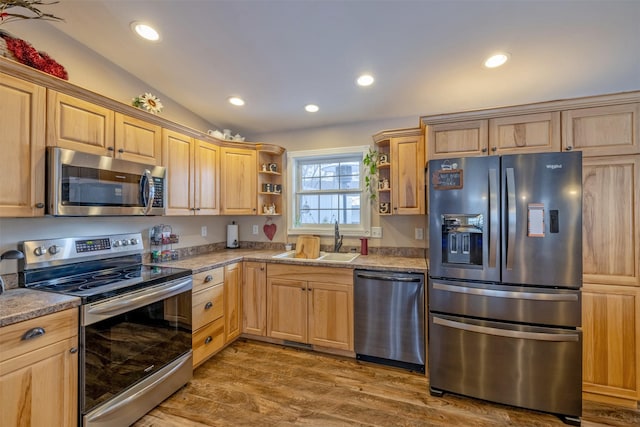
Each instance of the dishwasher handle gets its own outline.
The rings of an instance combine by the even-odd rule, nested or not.
[[[400,282],[421,282],[422,280],[421,278],[417,277],[395,276],[391,275],[378,274],[360,273],[356,273],[358,278],[370,279],[383,281]]]

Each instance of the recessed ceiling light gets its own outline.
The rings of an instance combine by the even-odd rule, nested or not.
[[[374,77],[368,74],[364,74],[360,76],[359,76],[357,80],[357,84],[361,86],[370,86],[374,81]]]
[[[488,68],[495,68],[500,66],[507,62],[509,58],[509,55],[505,53],[500,53],[493,55],[486,59],[484,63],[484,66]]]
[[[236,106],[241,106],[245,105],[245,101],[241,98],[239,97],[233,96],[228,98],[229,103]]]
[[[318,111],[319,111],[319,107],[317,105],[313,104],[309,104],[305,106],[305,110],[308,112],[314,113]]]
[[[132,22],[131,27],[135,33],[146,40],[155,41],[159,40],[160,37],[158,32],[154,28],[147,24],[140,22]]]

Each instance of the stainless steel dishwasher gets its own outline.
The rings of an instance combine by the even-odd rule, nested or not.
[[[355,270],[354,275],[354,340],[356,357],[360,360],[394,366],[420,372],[425,372],[425,306],[424,273],[404,273],[364,270]]]

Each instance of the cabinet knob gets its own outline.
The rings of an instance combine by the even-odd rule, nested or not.
[[[210,301],[205,304],[204,309],[207,310],[211,309],[213,307],[213,303]]]
[[[487,152],[487,148],[483,148],[482,147],[481,152],[486,153]]]
[[[212,342],[212,338],[211,336],[207,336],[204,342],[206,344],[208,344]]]
[[[39,209],[45,208],[43,207],[45,206],[44,203],[38,203],[34,206]]]
[[[263,266],[261,266],[260,269],[262,271],[264,271],[265,267]]]
[[[200,211],[202,209],[200,208],[195,208],[196,211]]]
[[[207,275],[204,280],[205,283],[207,283],[213,280],[213,279],[212,275]]]
[[[119,149],[118,150],[119,153],[124,153],[124,149],[121,148]]]
[[[74,354],[78,352],[78,351],[77,347],[73,347],[69,350],[71,354]]]
[[[566,149],[566,151],[572,151],[573,147],[571,146],[567,146]]]
[[[491,151],[494,152],[498,151],[497,150],[497,147],[492,147]]]
[[[110,151],[114,151],[114,148],[112,147],[108,147],[107,150]]]

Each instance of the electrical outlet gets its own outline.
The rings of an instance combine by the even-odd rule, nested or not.
[[[207,235],[207,226],[202,226],[201,229],[201,235],[202,237],[206,237]]]
[[[418,240],[423,240],[424,238],[424,229],[422,228],[415,228],[415,239]]]
[[[252,228],[252,233],[253,235],[257,235],[259,232],[258,225],[253,225]]]
[[[382,238],[382,228],[380,227],[371,227],[371,237],[374,238]]]

